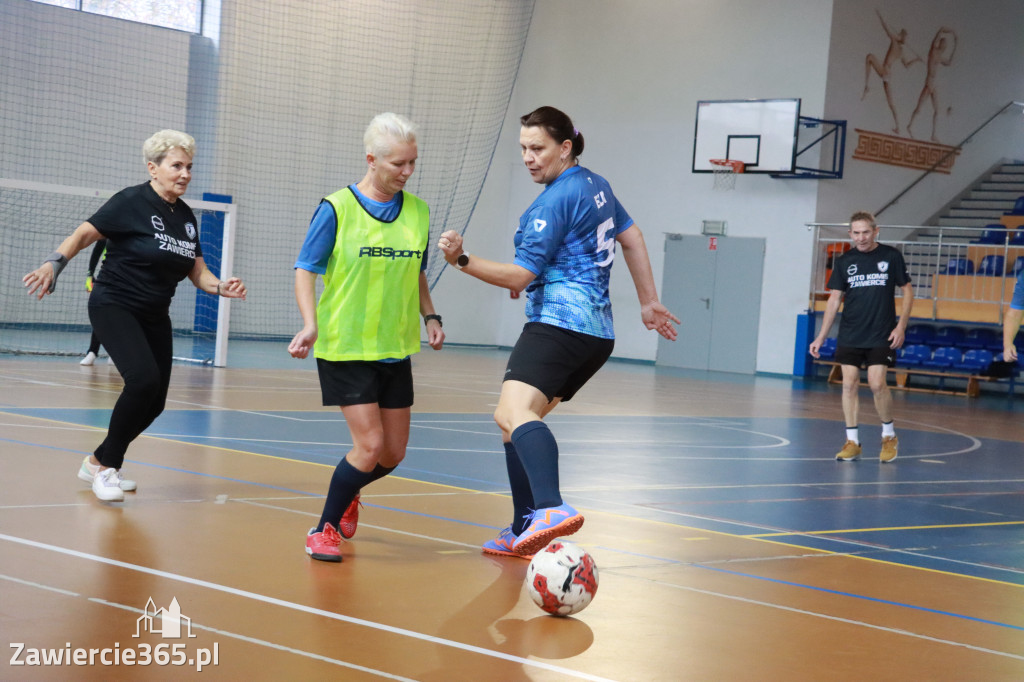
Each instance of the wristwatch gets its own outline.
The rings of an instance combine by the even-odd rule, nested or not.
[[[439,314],[428,314],[423,317],[424,323],[425,323],[433,319],[437,321],[439,325],[443,327],[442,319]]]
[[[464,268],[469,262],[470,258],[470,254],[464,251],[463,253],[459,255],[455,263],[455,267],[460,270]]]

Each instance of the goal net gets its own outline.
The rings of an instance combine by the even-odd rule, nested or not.
[[[39,300],[20,286],[22,277],[39,266],[74,229],[96,211],[115,192],[108,190],[69,187],[0,179],[0,255],[0,324],[0,353],[83,356],[89,346],[91,331],[87,310],[88,293],[85,284],[91,251],[85,250],[71,260],[62,273],[53,293]],[[199,291],[186,279],[179,285],[170,309],[174,338],[174,354],[176,360],[224,366],[226,361],[230,300]],[[199,223],[200,241],[206,262],[215,275],[230,272],[233,258],[234,205],[189,201]],[[102,279],[102,261],[97,270],[97,277]]]
[[[464,0],[457,2],[355,0],[339,3],[317,0],[204,2],[202,32],[177,31],[33,2],[0,2],[0,102],[0,178],[76,187],[120,189],[149,179],[140,153],[144,139],[166,127],[190,133],[198,142],[187,203],[211,193],[237,206],[236,245],[233,273],[244,281],[249,293],[246,302],[231,304],[231,341],[248,349],[252,340],[267,340],[267,352],[288,361],[287,342],[303,325],[294,297],[294,265],[314,211],[323,197],[362,178],[367,168],[362,135],[373,116],[389,110],[409,117],[419,128],[417,169],[406,188],[429,204],[431,246],[445,229],[465,232],[483,186],[506,116],[533,12],[534,0]],[[90,214],[88,205],[68,203],[57,211],[41,198],[14,197],[23,213],[0,223],[4,236],[4,268],[12,268],[9,248],[30,250],[33,264]],[[32,323],[86,326],[83,258],[75,259],[53,301],[11,303],[3,291],[4,315],[26,332]],[[427,279],[433,287],[446,265],[436,248],[429,248]],[[58,233],[34,236],[40,243],[23,244],[27,210],[34,224]],[[192,311],[175,309],[176,328],[189,330]],[[175,306],[193,305],[187,282],[179,286]],[[24,263],[4,288],[19,288]],[[88,340],[69,342],[67,351],[84,352]]]

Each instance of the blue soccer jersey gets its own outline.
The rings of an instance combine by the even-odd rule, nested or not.
[[[613,321],[609,293],[610,270],[615,256],[615,236],[632,226],[633,221],[615,197],[606,179],[582,167],[576,166],[567,170],[547,186],[522,216],[514,240],[516,248],[514,262],[537,275],[527,288],[526,314],[529,321],[543,323],[602,338],[614,339]]]

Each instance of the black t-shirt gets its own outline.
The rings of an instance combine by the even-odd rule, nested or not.
[[[896,326],[895,289],[911,282],[902,253],[895,248],[879,243],[875,249],[865,253],[854,248],[836,258],[827,288],[844,291],[844,304],[837,340],[839,345],[858,348],[871,348],[889,345],[888,337]]]
[[[88,221],[107,239],[107,254],[89,300],[89,306],[116,304],[143,313],[167,312],[178,282],[187,276],[194,266],[196,258],[202,256],[198,232],[198,222],[189,206],[179,198],[172,206],[159,197],[148,182],[122,190],[109,199]]]

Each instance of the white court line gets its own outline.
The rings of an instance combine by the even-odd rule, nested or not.
[[[404,682],[417,682],[412,679],[328,657],[302,650],[232,632],[200,624],[192,620],[189,624],[191,628],[202,630],[265,647],[348,668],[371,674],[388,679],[397,680]],[[93,602],[125,610],[134,613],[146,615],[145,610],[97,598],[87,598]]]
[[[475,550],[479,550],[479,545],[460,542],[442,538],[384,527],[364,523],[360,523],[359,528],[371,528],[377,530],[434,542],[459,546],[469,548]],[[308,512],[244,499],[234,498],[233,501],[273,510],[278,511],[283,511],[317,518],[321,517],[320,513]]]
[[[31,587],[50,591],[69,596],[80,597],[78,593],[62,589],[31,581],[27,581],[4,574],[0,574],[0,579],[2,579],[17,583]]]
[[[491,650],[409,630],[332,612],[248,591],[178,574],[120,561],[96,555],[34,541],[0,533],[1,540],[113,566],[253,600],[303,613],[339,621],[485,656],[504,660],[527,667],[532,667],[559,673],[571,677],[599,682],[615,682],[609,679],[539,661]]]
[[[833,621],[942,644],[969,649],[975,651],[1024,661],[1024,657],[1013,653],[998,651],[968,644],[934,637],[901,629],[877,625],[858,620],[854,620],[758,600],[706,590],[698,588],[656,580],[650,581],[663,586],[760,606]]]

